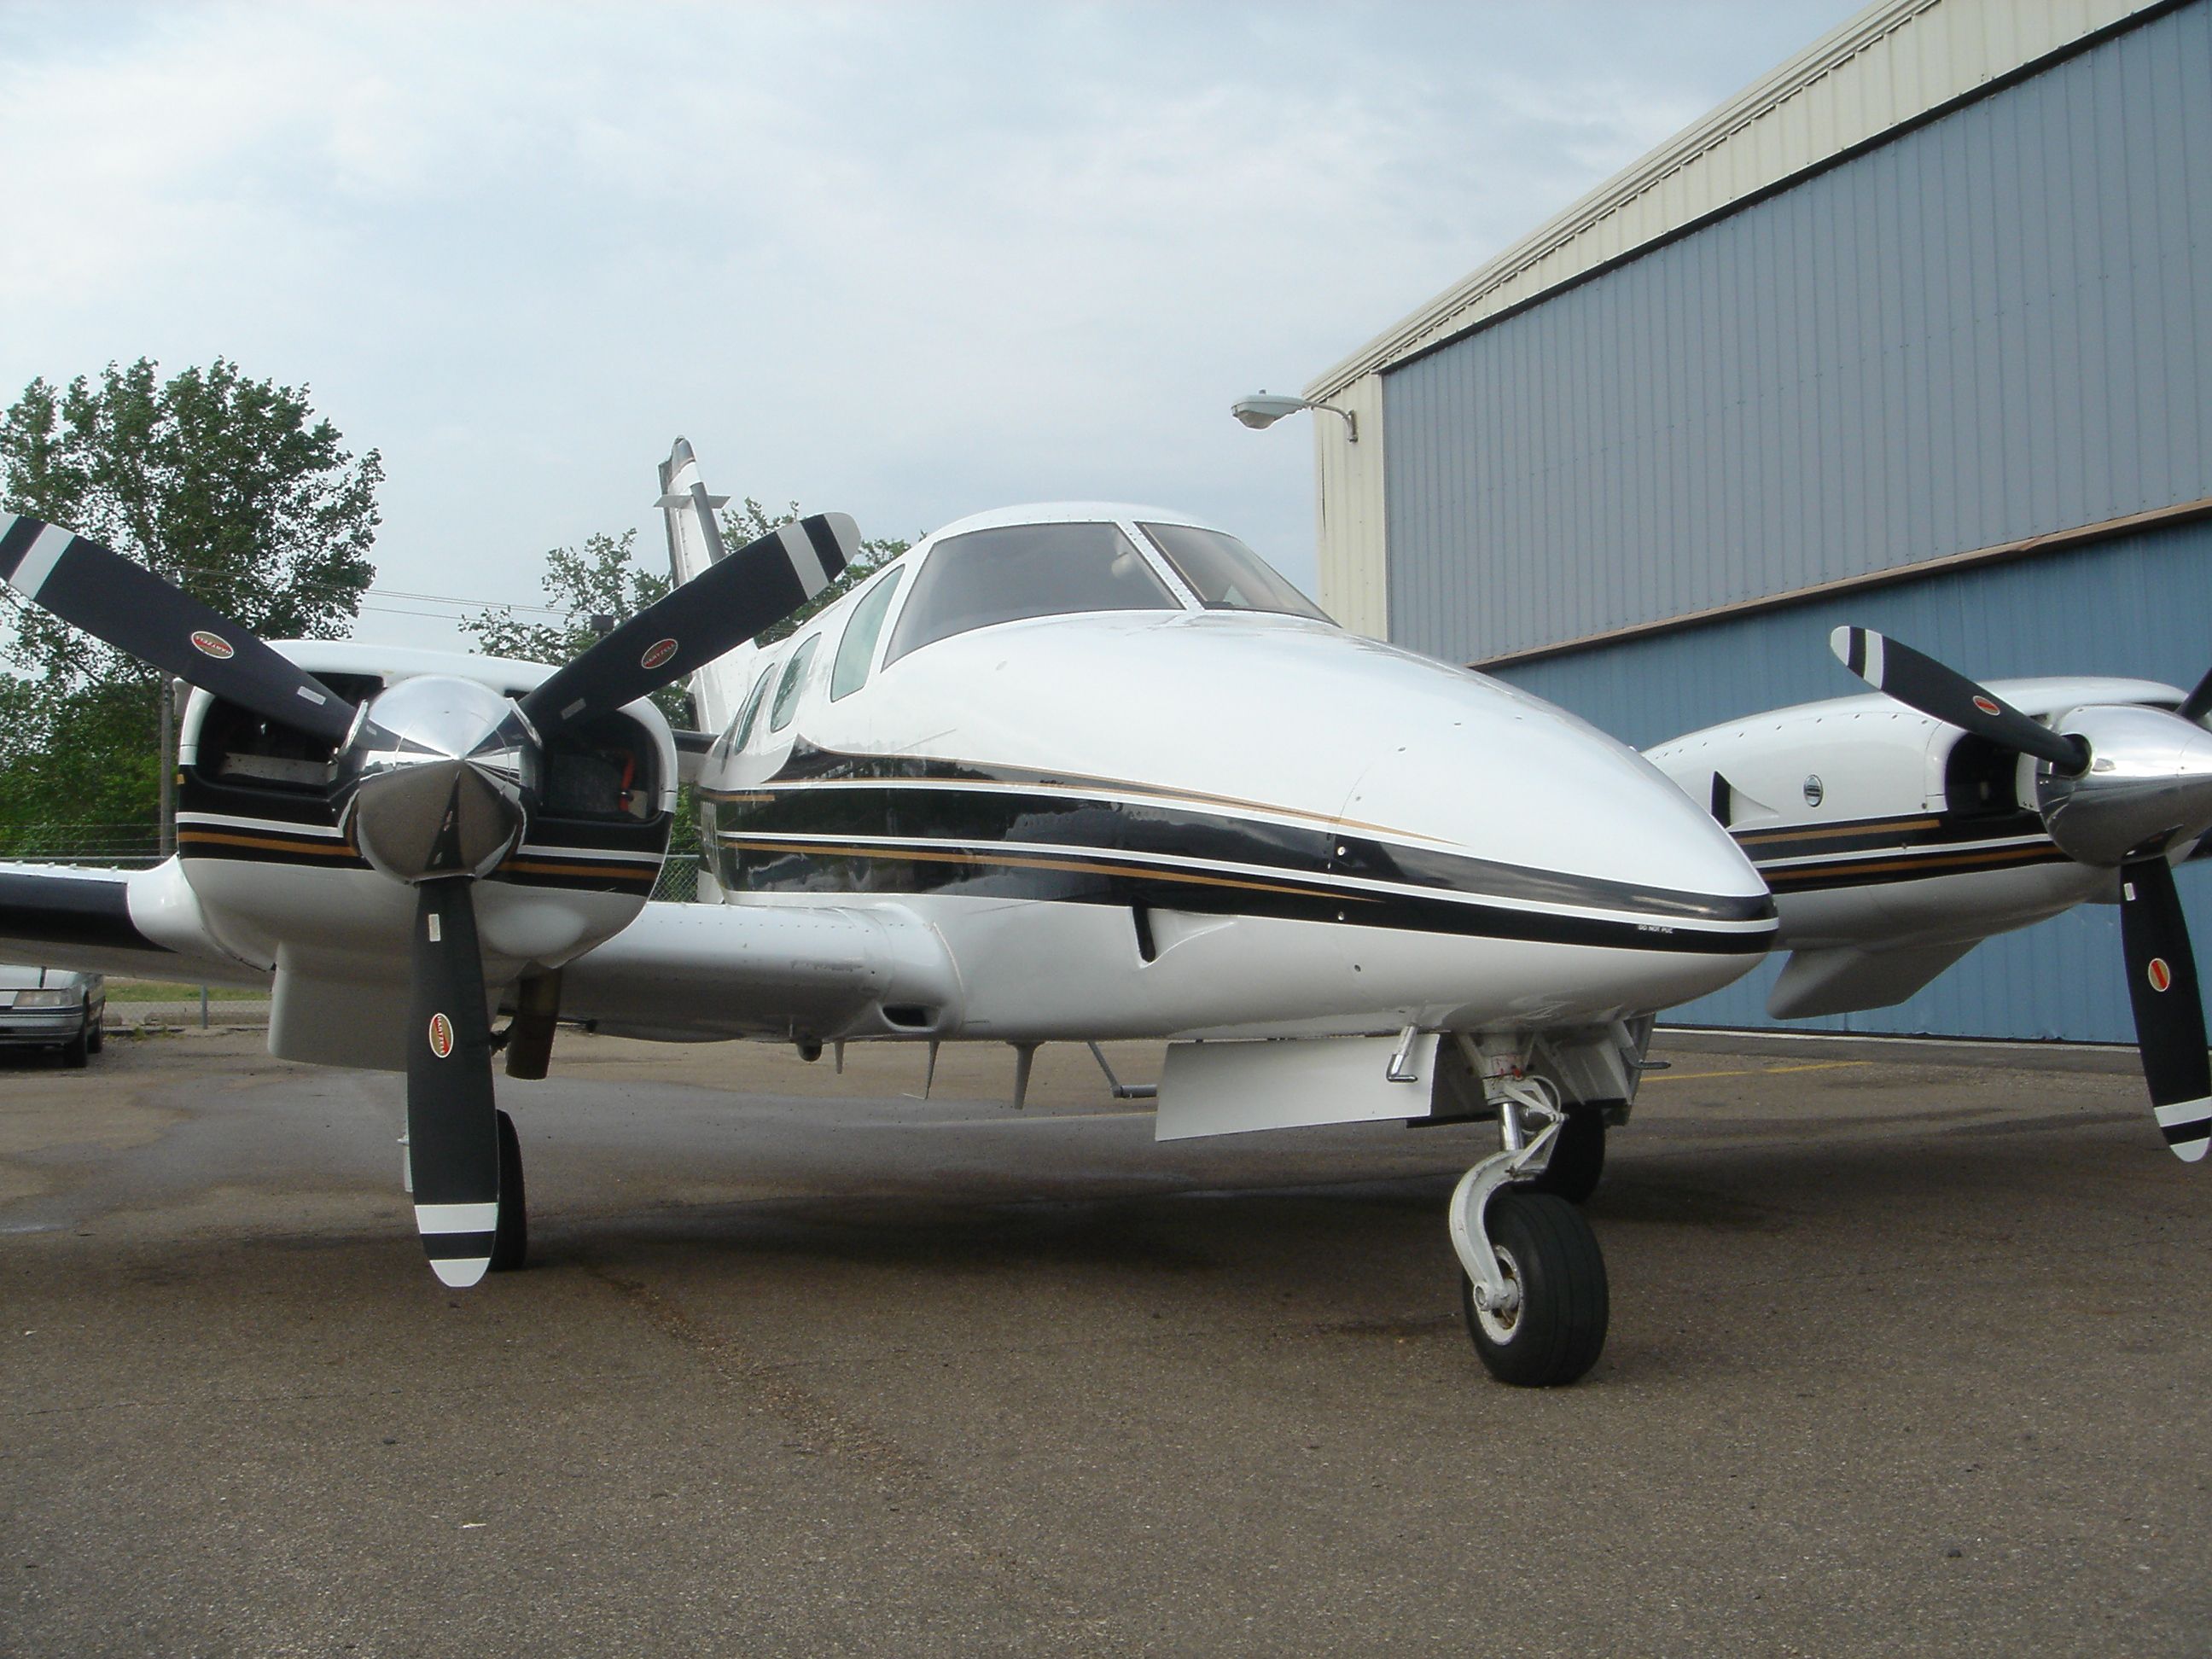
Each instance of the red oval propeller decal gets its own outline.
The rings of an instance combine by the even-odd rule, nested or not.
[[[454,1036],[451,1022],[443,1012],[434,1013],[429,1023],[428,1035],[429,1045],[434,1054],[441,1060],[449,1057],[454,1047]]]
[[[2163,957],[2153,957],[2148,964],[2147,975],[2149,983],[2154,991],[2163,993],[2168,989],[2172,982],[2171,970]]]
[[[234,647],[218,635],[206,630],[196,630],[189,636],[191,645],[206,656],[219,659],[228,659],[234,655]]]
[[[650,647],[639,660],[641,667],[647,671],[658,668],[672,658],[678,650],[678,642],[672,638],[664,638]]]
[[[1977,695],[1971,699],[1975,708],[1985,714],[1994,717],[2001,714],[2001,706],[1994,700],[1986,696]]]

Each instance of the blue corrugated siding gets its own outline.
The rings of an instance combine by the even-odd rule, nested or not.
[[[2188,688],[2212,665],[2212,520],[2165,530],[1592,649],[1510,669],[1500,676],[1640,747],[1762,708],[1850,694],[1860,687],[1828,652],[1826,635],[1835,625],[1855,623],[1887,632],[1978,678],[2076,672],[2143,677]],[[1985,943],[1918,995],[1895,1008],[1790,1024],[1800,1028],[2126,1042],[2133,1039],[2115,908],[2087,905],[2049,922]],[[1778,963],[1726,991],[1668,1016],[1690,1024],[1769,1024],[1763,1006]],[[2184,869],[2179,879],[2202,964],[2212,969],[2212,860]]]
[[[1394,638],[1439,656],[1468,661],[2212,495],[2212,2],[2197,0],[1385,376],[1389,611]]]

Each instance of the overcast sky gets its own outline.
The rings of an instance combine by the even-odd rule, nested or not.
[[[909,535],[992,505],[1076,496],[1170,504],[1222,521],[1312,587],[1311,437],[1304,418],[1255,434],[1225,412],[1247,391],[1294,390],[1642,154],[1851,15],[1845,0],[1707,0],[1707,3],[951,5],[110,5],[0,1],[0,398],[146,354],[172,370],[225,355],[254,376],[305,385],[355,449],[380,448],[388,472],[366,638],[437,645],[454,636],[399,592],[535,601],[544,549],[634,526],[656,568],[663,558],[653,466],[685,433],[715,490],[854,513],[866,533]]]

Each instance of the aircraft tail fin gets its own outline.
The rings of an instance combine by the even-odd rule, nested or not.
[[[662,509],[668,543],[672,580],[679,586],[699,575],[727,555],[715,514],[731,498],[710,494],[702,480],[696,458],[688,441],[679,435],[659,470],[661,491],[657,505]],[[749,641],[695,671],[689,687],[703,729],[718,734],[734,720],[747,690],[757,648]]]

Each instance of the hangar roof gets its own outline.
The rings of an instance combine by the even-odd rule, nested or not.
[[[1664,143],[1311,382],[1304,395],[1318,401],[1333,397],[1358,380],[1455,337],[1924,117],[2138,13],[2156,9],[2165,0],[1880,0]]]

